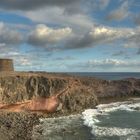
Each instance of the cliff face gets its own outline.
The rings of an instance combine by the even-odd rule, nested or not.
[[[38,97],[48,97],[54,95],[58,93],[64,89],[69,85],[73,85],[65,94],[60,97],[60,101],[62,102],[63,106],[63,110],[68,111],[66,110],[73,111],[78,111],[89,107],[94,106],[97,104],[97,100],[95,94],[94,96],[93,92],[86,91],[86,86],[82,87],[82,85],[79,79],[67,76],[53,75],[43,74],[21,73],[13,73],[11,74],[2,74],[0,77],[0,103],[13,103],[20,102],[33,99],[33,98]],[[76,84],[73,83],[75,82]]]
[[[16,72],[12,73],[0,73],[0,103],[14,103],[29,100],[34,98],[35,97],[48,97],[52,95],[54,95],[58,93],[64,89],[69,85],[73,86],[64,94],[60,97],[60,101],[62,102],[63,106],[63,111],[79,111],[84,109],[93,107],[98,103],[98,99],[113,97],[139,96],[140,96],[140,79],[129,79],[117,81],[111,81],[101,80],[93,78],[79,77],[74,77],[66,75],[60,74],[35,73],[23,73]]]

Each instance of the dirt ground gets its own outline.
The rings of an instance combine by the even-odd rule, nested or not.
[[[15,112],[11,112],[1,111],[0,114],[0,140],[31,140],[32,138],[32,132],[33,126],[38,124],[39,122],[39,118],[41,116],[35,113],[26,113],[21,112],[19,113]]]

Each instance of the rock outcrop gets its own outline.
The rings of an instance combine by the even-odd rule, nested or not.
[[[8,104],[20,102],[24,102],[28,100],[31,100],[35,98],[40,97],[46,98],[56,94],[61,91],[65,89],[67,86],[72,85],[72,86],[66,93],[61,96],[60,95],[60,100],[63,105],[61,112],[62,111],[67,111],[71,112],[75,111],[78,112],[83,110],[84,109],[94,107],[100,100],[119,97],[120,98],[125,97],[136,96],[140,96],[140,79],[127,79],[115,81],[109,81],[98,79],[93,78],[83,77],[70,76],[65,74],[41,73],[37,73],[29,72],[31,73],[15,72],[1,72],[0,75],[0,103]]]

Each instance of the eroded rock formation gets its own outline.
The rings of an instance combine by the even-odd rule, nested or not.
[[[23,104],[30,100],[31,100],[30,104],[32,103],[31,107],[29,108],[35,108],[37,104],[33,104],[36,102],[42,106],[45,101],[45,99],[51,97],[55,97],[57,93],[61,92],[63,90],[67,87],[71,85],[73,85],[66,93],[61,95],[58,99],[62,103],[62,107],[61,111],[67,111],[71,112],[75,111],[78,112],[83,110],[84,109],[93,107],[102,99],[114,98],[119,97],[119,98],[133,96],[140,96],[140,79],[128,79],[116,81],[110,81],[95,79],[96,78],[77,77],[61,74],[36,73],[31,73],[33,72],[28,73],[18,72],[7,73],[1,72],[0,75],[0,103],[3,104],[15,104],[18,102],[23,103]],[[38,100],[33,100],[38,98],[40,98],[40,101]],[[55,99],[56,101],[56,107],[57,105],[57,99]],[[40,104],[41,100],[42,104]]]

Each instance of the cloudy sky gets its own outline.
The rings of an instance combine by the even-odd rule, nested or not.
[[[14,59],[16,71],[40,71],[63,72],[140,72],[140,0],[0,0],[0,58],[10,58]]]

